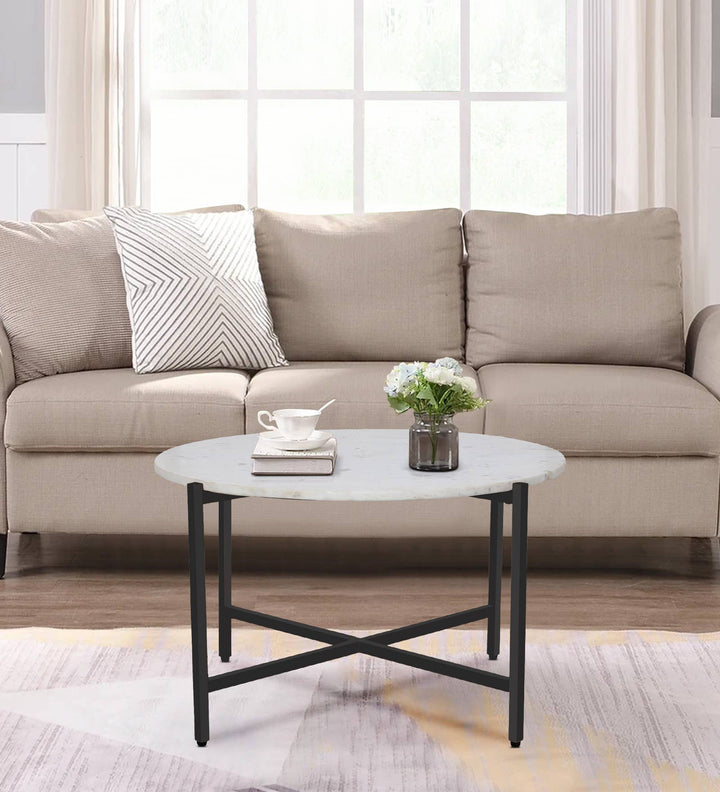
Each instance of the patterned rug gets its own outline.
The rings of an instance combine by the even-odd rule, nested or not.
[[[443,792],[616,791],[720,791],[720,633],[697,635],[656,632],[592,632],[528,631],[525,741],[518,750],[507,744],[507,694],[359,655],[211,694],[211,740],[205,749],[196,748],[192,733],[189,633],[185,628],[85,631],[34,628],[0,631],[0,789],[4,792],[260,792]],[[507,673],[507,634],[500,659],[493,664],[482,654],[485,632],[452,631],[404,643],[415,650]],[[256,630],[237,630],[234,636],[236,654],[228,667],[211,656],[211,674],[317,646],[302,639]]]

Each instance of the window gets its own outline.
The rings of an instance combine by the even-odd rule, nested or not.
[[[158,210],[236,202],[298,212],[363,212],[451,206],[534,212],[573,211],[576,205],[574,130],[576,126],[574,30],[575,0],[269,0],[143,0],[143,202]]]

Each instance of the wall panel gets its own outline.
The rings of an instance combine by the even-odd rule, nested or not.
[[[17,170],[18,178],[17,201],[17,219],[25,221],[29,220],[34,209],[47,207],[47,152],[45,144],[22,144],[17,147]]]
[[[48,172],[45,123],[45,114],[31,113],[25,114],[8,113],[0,115],[0,220],[29,220],[32,212],[37,208],[47,208],[47,198]]]
[[[17,215],[17,146],[13,144],[0,144],[0,219],[15,219]]]

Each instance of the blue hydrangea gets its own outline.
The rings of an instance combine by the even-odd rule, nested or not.
[[[462,367],[460,363],[456,360],[450,357],[444,357],[436,360],[435,364],[444,368],[451,370],[454,375],[459,376],[462,372]]]
[[[391,397],[401,397],[406,394],[411,387],[415,384],[418,373],[422,370],[423,366],[419,363],[402,363],[394,367],[388,375],[386,381],[384,388],[384,392]]]

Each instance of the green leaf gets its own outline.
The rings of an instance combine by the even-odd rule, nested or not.
[[[388,401],[391,407],[399,414],[403,413],[410,409],[410,405],[405,402],[402,398],[398,397],[394,397],[388,396]]]
[[[426,385],[418,392],[417,397],[418,399],[423,400],[430,401],[433,406],[437,408],[437,401],[434,394],[432,389],[429,384]]]

